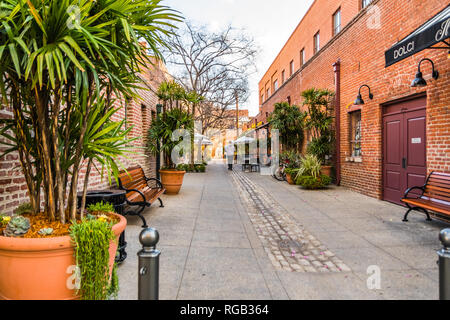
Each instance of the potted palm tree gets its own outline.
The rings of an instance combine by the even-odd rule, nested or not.
[[[85,160],[111,175],[118,175],[116,158],[125,155],[127,130],[121,129],[125,123],[111,121],[114,112],[112,96],[123,98],[135,96],[135,90],[141,66],[149,60],[148,53],[141,44],[142,39],[147,42],[153,55],[161,57],[158,47],[162,42],[161,34],[171,21],[179,19],[171,10],[160,5],[160,0],[81,0],[78,8],[70,0],[3,0],[0,18],[0,92],[3,103],[13,109],[13,118],[2,120],[0,133],[7,142],[7,153],[16,152],[19,156],[30,199],[28,216],[10,217],[10,221],[2,225],[5,236],[0,236],[0,299],[78,299],[76,286],[69,285],[70,272],[76,270],[75,250],[81,249],[75,246],[69,235],[71,226],[81,223],[83,228],[92,224],[93,232],[98,235],[105,231],[103,223],[111,223],[106,227],[113,233],[103,243],[111,247],[103,251],[113,256],[118,246],[115,240],[126,227],[126,219],[113,214],[94,223],[89,223],[83,207],[78,210],[77,195],[80,172]],[[88,174],[84,184],[88,186]]]
[[[307,153],[314,155],[318,158],[322,166],[321,173],[327,176],[331,176],[332,167],[329,159],[330,159],[334,151],[334,133],[332,126],[334,118],[333,115],[332,100],[334,96],[333,92],[325,89],[319,89],[313,88],[302,92],[303,103],[307,108],[306,128],[311,132],[312,139],[307,148]]]
[[[184,153],[191,147],[190,133],[194,126],[193,118],[191,114],[179,107],[176,107],[164,112],[152,125],[148,133],[148,150],[157,156],[161,151],[164,158],[165,167],[160,170],[161,181],[166,190],[166,194],[173,195],[178,194],[182,186],[186,171],[179,167],[178,159],[184,156]],[[185,148],[180,147],[184,145]],[[187,140],[183,139],[190,138]]]

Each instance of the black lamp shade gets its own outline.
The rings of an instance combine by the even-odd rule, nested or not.
[[[358,94],[357,98],[354,103],[354,105],[364,105],[365,103],[363,99],[362,100],[362,95],[360,94]]]
[[[426,81],[423,77],[423,76],[422,72],[418,72],[416,75],[416,76],[411,85],[411,87],[423,87],[427,86],[427,82]]]

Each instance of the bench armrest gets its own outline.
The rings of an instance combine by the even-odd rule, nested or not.
[[[123,190],[127,192],[127,193],[131,192],[135,192],[139,194],[142,197],[143,201],[142,203],[147,203],[146,199],[143,193],[140,191],[136,189],[129,189],[121,188],[121,190]],[[127,203],[130,205],[139,205],[139,203],[133,203],[128,201],[128,200],[127,198]]]
[[[145,176],[145,178],[147,182],[152,181],[156,181],[159,188],[163,189],[163,185],[161,181],[155,178],[146,178]]]
[[[410,188],[405,192],[404,199],[418,199],[423,196],[423,195],[425,191],[424,187],[413,187],[411,188]],[[422,195],[418,198],[411,198],[409,197],[409,193],[410,193],[414,190],[420,190],[422,191]]]

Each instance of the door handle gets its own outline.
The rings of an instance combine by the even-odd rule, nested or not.
[[[402,168],[405,169],[407,168],[407,160],[408,159],[404,158],[402,160]]]

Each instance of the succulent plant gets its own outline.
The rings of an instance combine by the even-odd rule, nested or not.
[[[11,220],[7,225],[4,231],[4,235],[8,237],[19,237],[25,234],[29,231],[30,227],[30,220],[22,216],[16,216],[11,219]]]
[[[17,208],[14,213],[17,215],[28,214],[29,214],[33,213],[33,209],[30,203],[24,203]]]
[[[53,228],[44,228],[42,229],[38,232],[40,235],[47,236],[52,234],[54,230]]]

